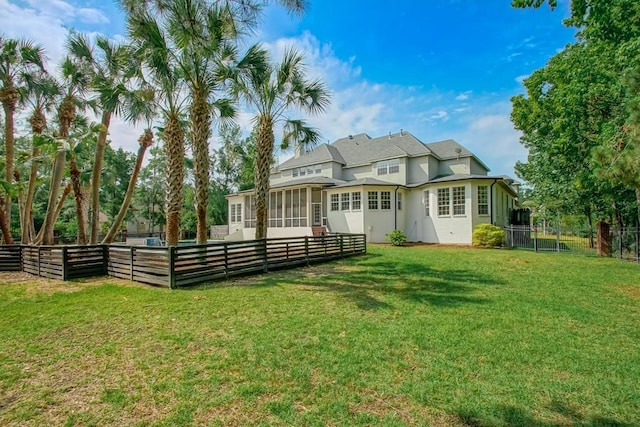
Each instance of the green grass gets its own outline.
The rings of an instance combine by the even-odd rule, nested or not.
[[[640,265],[609,259],[521,251],[371,246],[368,255],[326,265],[281,272],[189,290],[174,291],[107,281],[66,283],[41,281],[0,284],[0,425],[167,425],[380,425],[491,426],[640,425]]]

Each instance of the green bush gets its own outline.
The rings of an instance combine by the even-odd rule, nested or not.
[[[395,246],[401,246],[406,242],[407,238],[405,234],[402,230],[395,230],[390,233],[386,234],[385,235],[386,241],[391,243]]]
[[[474,246],[491,247],[497,247],[502,246],[504,239],[504,233],[503,229],[497,226],[490,224],[479,224],[474,230],[472,238],[472,242]]]

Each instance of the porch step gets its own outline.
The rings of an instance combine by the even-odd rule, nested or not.
[[[327,230],[325,226],[315,226],[313,227],[312,228],[312,232],[313,236],[318,236],[322,235],[327,234]]]

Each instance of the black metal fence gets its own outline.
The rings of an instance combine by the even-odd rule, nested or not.
[[[596,256],[597,235],[595,230],[580,228],[573,228],[557,226],[552,227],[530,226],[505,226],[505,246],[513,248],[531,250],[538,252],[568,252],[582,254],[590,256]],[[627,227],[619,229],[611,229],[609,237],[611,252],[611,256],[622,259],[631,260],[640,262],[640,229],[636,227]]]

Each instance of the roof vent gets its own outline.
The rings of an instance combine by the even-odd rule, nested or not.
[[[402,138],[403,134],[403,130],[401,127],[400,131],[400,135]]]
[[[463,150],[459,147],[456,147],[454,151],[455,151],[457,155],[457,159],[459,160],[460,159],[460,155],[462,151]]]
[[[392,137],[391,136],[391,132],[389,132],[388,138],[391,139]]]

